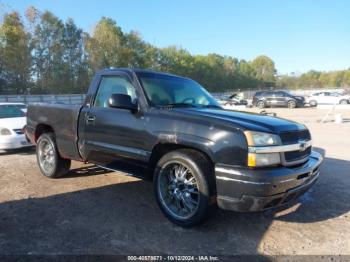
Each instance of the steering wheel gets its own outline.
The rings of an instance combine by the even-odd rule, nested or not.
[[[193,104],[195,103],[195,99],[193,98],[185,98],[182,102],[182,103]]]

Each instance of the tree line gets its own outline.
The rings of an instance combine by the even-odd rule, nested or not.
[[[241,60],[231,56],[223,56],[215,53],[206,55],[193,55],[181,47],[173,46],[159,48],[145,41],[136,31],[124,32],[113,19],[105,17],[100,19],[91,34],[85,32],[70,19],[63,21],[49,11],[42,12],[33,7],[29,7],[23,15],[15,11],[4,14],[1,20],[0,31],[0,94],[49,94],[84,93],[88,87],[91,79],[96,71],[108,67],[136,67],[168,72],[192,78],[200,83],[211,91],[216,92],[242,89],[258,89],[274,87],[291,88],[303,87],[342,86],[350,86],[350,70],[326,73],[311,71],[298,77],[282,76],[276,76],[276,69],[273,60],[266,56],[259,56],[251,61]]]

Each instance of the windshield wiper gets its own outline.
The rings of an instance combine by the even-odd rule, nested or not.
[[[222,109],[222,107],[221,106],[209,104],[210,105],[201,105],[201,107],[206,108],[213,108]]]
[[[160,105],[158,106],[165,107],[197,107],[196,105],[187,103],[170,103],[168,104]]]

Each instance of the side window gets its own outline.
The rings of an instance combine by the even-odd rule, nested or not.
[[[339,94],[334,92],[329,94],[331,95],[329,96],[332,96],[337,97],[341,95]]]
[[[280,91],[275,93],[276,95],[276,97],[284,97],[287,95],[283,92]]]
[[[96,97],[94,102],[94,106],[99,107],[108,107],[108,100],[111,96],[113,94],[123,94],[131,96],[133,102],[136,98],[135,88],[134,87],[129,80],[122,76],[103,76],[99,85]]]

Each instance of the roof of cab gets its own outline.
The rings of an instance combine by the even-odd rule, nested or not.
[[[25,103],[17,102],[0,102],[0,105],[27,105]]]
[[[97,74],[109,73],[114,72],[122,72],[130,74],[135,73],[151,73],[163,75],[173,76],[177,77],[186,78],[181,76],[180,76],[165,72],[162,72],[148,69],[134,68],[117,68],[111,67],[109,68],[105,68],[97,72]]]

